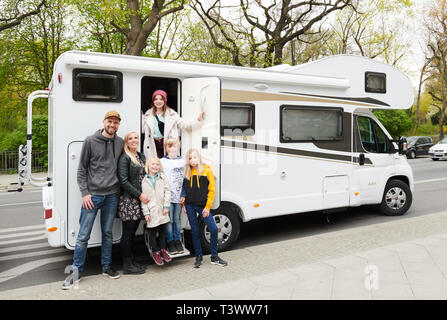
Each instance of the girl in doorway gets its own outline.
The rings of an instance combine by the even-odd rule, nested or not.
[[[147,226],[149,234],[149,241],[151,248],[153,258],[156,264],[160,266],[171,261],[171,258],[166,250],[166,235],[165,237],[166,228],[165,224],[169,222],[170,194],[170,188],[166,177],[161,171],[161,164],[159,159],[155,157],[147,159],[145,167],[146,174],[142,182],[142,190],[143,194],[147,195],[150,200],[147,204],[142,203],[143,214],[147,223]]]
[[[183,183],[181,198],[181,203],[185,205],[186,210],[191,229],[193,246],[196,259],[194,265],[195,268],[199,268],[202,263],[202,250],[200,242],[198,218],[202,219],[206,224],[211,235],[211,264],[223,266],[227,266],[227,262],[219,257],[217,248],[218,240],[218,230],[212,214],[210,213],[210,209],[214,200],[215,192],[215,187],[214,176],[209,166],[203,164],[200,153],[196,149],[191,149],[186,154],[186,160],[185,177]]]
[[[144,145],[143,147],[146,158],[155,157],[162,158],[166,153],[164,149],[164,141],[170,138],[179,140],[179,133],[180,129],[190,129],[198,126],[203,117],[204,112],[201,112],[196,120],[188,121],[182,119],[175,110],[171,109],[167,104],[167,93],[162,90],[153,91],[151,108],[147,110],[142,119],[142,131],[145,135]]]

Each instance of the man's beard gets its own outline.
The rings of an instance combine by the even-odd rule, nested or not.
[[[112,136],[116,133],[117,130],[115,129],[105,127],[104,129],[106,133]]]

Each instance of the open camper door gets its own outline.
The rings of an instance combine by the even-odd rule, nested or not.
[[[220,204],[221,178],[220,169],[221,150],[220,129],[221,80],[216,77],[207,77],[205,78],[189,78],[182,81],[182,94],[181,115],[182,119],[188,121],[197,120],[198,116],[201,111],[205,111],[204,120],[200,122],[200,126],[194,127],[190,130],[182,130],[181,143],[181,151],[183,157],[189,149],[193,148],[198,150],[201,154],[203,162],[210,166],[215,178],[215,189],[216,193],[211,209],[217,209]]]

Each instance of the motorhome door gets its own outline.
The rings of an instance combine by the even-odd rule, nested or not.
[[[204,120],[200,121],[200,125],[192,128],[191,130],[182,129],[181,144],[181,152],[183,157],[189,149],[193,148],[200,151],[204,163],[208,164],[213,172],[215,179],[215,188],[216,192],[214,201],[211,208],[214,209],[218,208],[220,204],[220,152],[221,148],[220,131],[220,114],[221,92],[221,82],[219,78],[215,77],[208,77],[204,78],[190,78],[182,80],[182,94],[181,115],[182,119],[188,121],[197,120],[201,111],[205,111]]]
[[[74,248],[76,243],[77,235],[80,228],[79,221],[82,203],[82,196],[77,183],[77,171],[83,143],[82,141],[72,141],[68,147],[68,179],[67,184],[68,192],[67,213],[68,211],[67,224],[67,243],[69,247]],[[93,226],[90,238],[88,242],[88,246],[96,246],[101,245],[102,240],[100,222],[100,212],[98,212]],[[121,238],[122,231],[121,220],[117,218],[115,218],[113,226],[113,241],[114,243],[118,242]]]

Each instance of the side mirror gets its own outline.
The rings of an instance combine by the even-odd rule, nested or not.
[[[361,166],[365,164],[365,154],[361,153],[359,155],[359,165]]]
[[[398,144],[399,148],[398,150],[400,155],[405,154],[407,149],[407,142],[406,138],[402,137],[399,137]]]
[[[407,141],[405,137],[399,137],[399,139],[397,140],[388,140],[390,141],[388,149],[388,153],[392,154],[393,153],[398,152],[400,156],[401,155],[405,154],[407,149]],[[392,143],[394,142],[398,144],[398,150],[395,150],[395,149]]]

